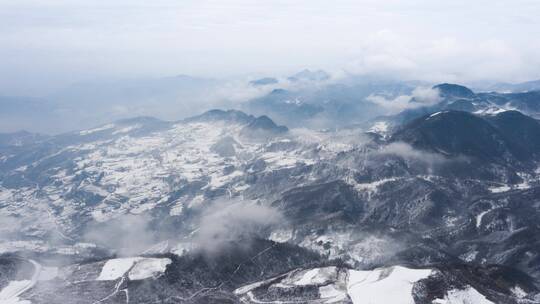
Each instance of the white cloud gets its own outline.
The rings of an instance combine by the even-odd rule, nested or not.
[[[176,1],[172,0],[142,1],[34,0],[0,1],[0,57],[0,69],[4,72],[0,79],[0,90],[27,92],[30,88],[111,75],[116,76],[161,76],[181,73],[214,77],[250,73],[272,74],[292,72],[307,67],[320,67],[326,69],[344,69],[365,73],[381,73],[397,77],[461,82],[486,78],[513,81],[540,77],[540,42],[530,37],[540,36],[540,2],[527,0],[479,1],[456,1],[338,0],[331,3],[312,0],[256,2],[245,0]]]
[[[353,73],[368,74],[380,74],[400,79],[417,80],[424,80],[432,82],[454,82],[463,83],[481,80],[518,82],[540,77],[536,69],[540,66],[540,56],[533,53],[540,50],[540,43],[532,41],[520,41],[524,36],[519,32],[514,38],[508,37],[501,33],[494,38],[481,36],[472,38],[454,33],[445,35],[443,31],[437,35],[425,33],[405,33],[398,29],[385,29],[370,35],[359,43],[364,47],[353,55],[347,70]],[[529,31],[527,27],[520,31]]]
[[[212,255],[220,252],[230,246],[251,246],[250,241],[255,237],[260,237],[264,231],[270,227],[283,222],[283,216],[276,210],[268,207],[245,202],[237,202],[224,200],[217,202],[202,215],[195,240],[198,246],[204,253]]]
[[[402,111],[408,109],[412,109],[420,107],[433,105],[440,101],[439,90],[427,87],[419,87],[414,89],[411,95],[404,95],[389,99],[384,96],[378,95],[372,95],[368,96],[367,100],[380,106],[388,110],[388,114],[394,114]]]
[[[430,163],[440,162],[445,159],[440,155],[419,150],[414,148],[408,144],[403,142],[395,142],[385,146],[380,150],[375,153],[381,155],[395,155],[407,159],[421,160]]]
[[[90,242],[99,244],[108,248],[115,249],[121,255],[127,256],[139,253],[147,249],[156,242],[159,231],[154,231],[151,227],[151,218],[147,215],[136,215],[126,214],[105,223],[94,223],[87,228],[83,235],[83,239]]]

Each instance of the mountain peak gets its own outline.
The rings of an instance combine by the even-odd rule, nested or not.
[[[247,128],[258,130],[263,130],[272,131],[278,133],[282,133],[288,131],[288,128],[284,126],[279,126],[271,119],[267,116],[263,115],[256,118],[248,124]]]
[[[187,118],[183,121],[187,122],[191,122],[214,121],[232,121],[244,123],[249,123],[255,118],[251,115],[249,115],[241,111],[235,110],[229,110],[213,109],[201,114],[193,117]]]
[[[286,133],[289,129],[287,127],[278,125],[271,119],[268,116],[264,115],[253,119],[251,122],[242,129],[240,134],[245,138],[248,138],[254,140],[265,140],[273,137],[280,134]]]
[[[276,95],[278,96],[285,95],[289,92],[287,90],[279,88],[275,89],[274,89],[268,94],[271,95],[276,96]]]
[[[445,83],[437,85],[432,88],[434,89],[438,89],[440,93],[441,96],[446,97],[470,98],[474,97],[475,93],[467,87],[461,85],[446,83]]]
[[[305,69],[289,77],[288,78],[289,81],[321,81],[328,80],[331,76],[326,72],[324,70],[320,70],[312,71],[308,69]]]
[[[255,86],[263,86],[267,85],[276,84],[278,83],[278,80],[276,78],[270,77],[266,77],[262,78],[250,81],[250,85]]]
[[[404,141],[418,148],[453,156],[464,155],[491,160],[502,157],[505,153],[506,148],[500,134],[495,127],[482,118],[467,112],[459,111],[442,111],[416,119],[397,132],[392,137],[392,141]]]
[[[403,141],[421,149],[453,156],[464,155],[473,157],[485,161],[506,161],[510,160],[525,161],[532,159],[540,148],[540,122],[516,111],[508,111],[492,116],[481,117],[467,112],[459,111],[444,111],[421,117],[406,125],[392,136],[392,141]]]

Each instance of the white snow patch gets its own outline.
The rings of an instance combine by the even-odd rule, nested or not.
[[[459,217],[448,216],[444,216],[444,219],[446,226],[451,227],[455,227],[457,222],[458,222],[459,218]]]
[[[180,242],[170,250],[170,252],[178,256],[182,256],[188,253],[193,250],[194,245],[190,242]]]
[[[379,122],[375,122],[371,128],[367,131],[379,134],[384,134],[388,132],[389,128],[389,126],[387,122],[381,121],[377,121]]]
[[[531,187],[529,182],[534,180],[534,178],[527,174],[523,173],[518,173],[518,174],[522,179],[523,181],[520,183],[515,185],[514,188],[520,190],[525,190],[530,188]]]
[[[5,304],[30,304],[31,302],[26,300],[22,300],[18,297],[24,293],[35,285],[39,277],[42,267],[40,264],[33,260],[27,260],[34,265],[34,272],[30,280],[11,281],[7,286],[0,291],[0,303]]]
[[[251,291],[260,287],[274,280],[276,278],[275,277],[263,281],[257,282],[247,285],[241,287],[234,290],[234,294],[239,295],[245,294],[251,292]]]
[[[442,114],[440,113],[445,113],[440,111],[438,112],[436,112],[432,114],[428,117],[429,118],[427,119],[432,118],[436,116]]]
[[[98,222],[105,222],[113,215],[107,214],[104,210],[98,209],[94,210],[91,213],[92,218]]]
[[[294,284],[299,286],[314,285],[319,285],[323,284],[329,280],[330,275],[336,272],[336,267],[326,267],[324,268],[318,268],[312,269],[304,273],[300,280],[294,282]]]
[[[267,152],[262,155],[262,159],[266,162],[268,166],[267,171],[271,171],[273,170],[287,168],[291,168],[295,166],[300,160],[299,156],[289,154],[283,151],[279,151],[275,152]]]
[[[142,127],[140,124],[136,124],[132,126],[128,126],[121,129],[117,130],[113,132],[113,135],[124,133],[127,133],[133,130],[134,130],[138,129]]]
[[[156,202],[147,202],[149,203],[144,203],[139,205],[134,208],[130,209],[129,213],[130,212],[132,214],[141,214],[145,212],[154,208],[158,203]]]
[[[0,299],[1,300],[1,304],[31,304],[31,302],[27,300],[23,300],[18,297],[13,297],[15,298],[5,299]]]
[[[372,195],[378,192],[378,187],[386,183],[391,182],[398,180],[397,178],[385,178],[380,180],[379,180],[369,183],[359,183],[353,182],[352,184],[358,192],[363,192],[367,193],[368,197],[369,201],[370,200]]]
[[[110,129],[114,128],[116,126],[113,124],[106,124],[108,125],[104,125],[104,126],[92,129],[80,131],[79,134],[82,135],[88,135],[93,133]]]
[[[398,179],[396,178],[386,178],[384,179],[379,180],[369,183],[359,183],[355,185],[355,188],[359,191],[365,190],[373,192],[374,191],[376,191],[379,186],[384,184],[388,182],[396,181]]]
[[[23,172],[27,170],[28,166],[26,165],[19,167],[16,169],[14,170],[18,172]]]
[[[250,185],[248,184],[241,184],[236,186],[232,189],[236,192],[239,193],[241,193],[245,191],[250,188]]]
[[[296,98],[293,100],[285,100],[285,103],[288,104],[301,105],[303,103],[300,99]]]
[[[473,250],[471,251],[466,253],[459,256],[462,260],[467,262],[471,262],[475,260],[479,252],[477,250]]]
[[[168,239],[167,241],[166,239],[165,241],[163,241],[153,245],[143,252],[142,254],[146,255],[153,254],[163,254],[168,253],[170,248]]]
[[[89,184],[82,187],[81,189],[94,194],[105,197],[110,193],[107,191],[95,185],[93,185]]]
[[[399,266],[377,269],[370,271],[363,271],[349,270],[349,279],[347,287],[348,293],[351,299],[354,304],[377,303],[408,304],[414,304],[414,300],[412,296],[412,289],[414,283],[432,274],[433,270],[429,269],[412,269]]]
[[[487,115],[496,115],[500,113],[506,112],[508,110],[499,107],[493,106],[491,106],[489,107],[475,111],[474,114]]]
[[[489,191],[493,193],[499,193],[506,192],[512,189],[511,188],[511,187],[507,185],[500,185],[502,186],[488,188]]]
[[[221,188],[234,179],[234,178],[239,177],[243,175],[243,172],[236,170],[230,174],[222,176],[220,175],[211,175],[211,179],[210,186],[214,189]]]
[[[27,286],[31,285],[32,281],[30,280],[21,280],[19,281],[13,281],[9,282],[9,284],[0,291],[0,303],[4,304],[21,303],[31,303],[30,301],[26,301],[20,300],[17,296],[20,290],[24,289]]]
[[[36,252],[44,252],[51,249],[45,242],[36,240],[31,241],[18,241],[0,242],[0,253],[13,252],[22,250],[26,250]]]
[[[204,195],[197,195],[192,199],[188,205],[188,208],[193,208],[201,205],[204,201]]]
[[[531,188],[530,182],[534,182],[533,183],[537,181],[538,180],[529,175],[524,173],[518,173],[522,180],[522,182],[518,184],[509,185],[505,184],[501,184],[500,186],[488,188],[488,190],[492,192],[493,193],[499,193],[506,192],[512,190],[525,190]]]
[[[322,255],[326,256],[330,259],[340,259],[348,262],[354,265],[365,264],[371,264],[376,263],[395,250],[398,250],[396,241],[388,238],[378,237],[372,235],[366,236],[362,236],[356,235],[350,231],[342,231],[329,229],[322,236],[315,233],[307,236],[301,241],[300,246],[320,253]]]
[[[172,261],[167,258],[153,258],[131,257],[129,258],[120,258],[108,260],[103,267],[99,277],[95,280],[101,281],[116,280],[124,276],[129,270],[128,276],[130,280],[140,280],[152,277],[164,272],[166,268]]]
[[[287,230],[277,230],[272,232],[269,238],[269,240],[279,243],[285,243],[293,238],[293,231],[289,229]]]
[[[480,228],[482,220],[483,217],[488,213],[494,209],[490,209],[485,211],[484,211],[477,215],[476,220],[476,227],[479,228]]]
[[[526,297],[527,296],[527,292],[526,292],[520,287],[516,285],[516,286],[511,289],[512,292],[516,297],[521,299]]]
[[[134,267],[130,271],[128,276],[130,280],[140,280],[156,276],[164,272],[169,264],[173,262],[168,258],[146,258],[136,262]]]
[[[11,189],[7,189],[2,187],[0,187],[0,200],[5,201],[12,197],[15,191]]]
[[[182,214],[184,209],[184,203],[182,202],[177,202],[176,204],[172,206],[169,212],[169,215],[174,216],[178,216]]]
[[[142,259],[139,257],[135,257],[131,258],[121,258],[108,260],[103,267],[101,272],[97,280],[100,281],[115,280],[121,278],[127,271],[131,269],[135,262]]]
[[[47,281],[52,280],[58,276],[58,267],[49,267],[45,266],[41,268],[41,270],[37,279],[39,281]]]
[[[319,287],[319,292],[321,300],[322,299],[326,301],[323,303],[334,303],[338,302],[343,301],[347,298],[347,296],[346,292],[337,289],[334,285],[331,284],[329,285]]]
[[[353,237],[349,231],[345,231],[347,232],[329,230],[325,234],[321,235],[312,232],[311,235],[305,237],[299,245],[305,248],[316,251],[323,255],[328,255],[328,258],[332,259],[337,258],[343,258],[343,252],[351,253],[347,247],[345,246],[351,239]],[[328,249],[325,249],[324,245],[330,245]]]
[[[488,300],[481,294],[475,289],[469,286],[465,289],[461,290],[455,289],[448,291],[448,292],[444,299],[437,299],[432,302],[434,304],[495,304]]]
[[[375,236],[368,236],[355,244],[348,250],[348,254],[354,262],[363,263],[371,263],[376,261],[380,258],[385,256],[389,247],[388,240],[382,239]]]

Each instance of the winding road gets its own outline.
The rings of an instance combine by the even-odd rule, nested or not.
[[[10,282],[9,285],[0,291],[0,303],[18,303],[18,297],[33,287],[37,282],[41,272],[42,268],[41,264],[40,264],[35,261],[30,259],[29,262],[33,264],[34,268],[34,272],[29,280],[13,281]]]

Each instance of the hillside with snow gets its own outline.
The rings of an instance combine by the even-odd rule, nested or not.
[[[539,121],[518,112],[482,113],[448,110],[423,115],[399,126],[378,122],[371,128],[356,125],[334,130],[282,127],[266,116],[253,116],[240,111],[214,110],[173,123],[145,117],[117,121],[85,130],[48,137],[13,134],[0,148],[0,218],[4,224],[0,229],[0,299],[6,303],[153,303],[366,303],[535,303],[539,300],[537,281],[540,277],[538,258],[539,228],[537,223],[540,171]]]

